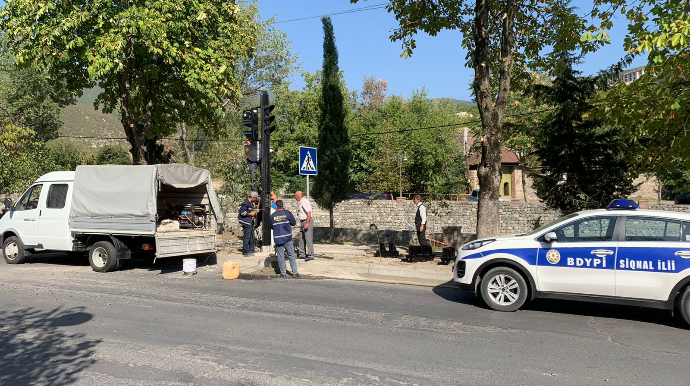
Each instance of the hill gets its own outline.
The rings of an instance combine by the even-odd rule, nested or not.
[[[60,114],[60,119],[63,123],[60,134],[66,136],[107,137],[124,137],[122,125],[119,119],[114,114],[105,114],[93,108],[92,105],[87,105],[83,103],[79,103],[63,108]]]
[[[60,114],[60,119],[63,123],[60,133],[61,136],[72,137],[117,138],[124,138],[124,133],[121,122],[116,114],[104,114],[99,110],[93,109],[93,104],[97,96],[102,90],[97,87],[95,88],[83,90],[82,96],[78,99],[76,104],[63,108]],[[112,144],[120,142],[127,142],[124,140],[101,140],[91,138],[83,140],[91,142],[93,146],[99,146],[108,143]]]

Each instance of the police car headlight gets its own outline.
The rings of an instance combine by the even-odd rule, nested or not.
[[[485,240],[480,240],[476,241],[466,244],[462,247],[462,250],[474,250],[489,244],[495,241],[495,239],[489,239]]]

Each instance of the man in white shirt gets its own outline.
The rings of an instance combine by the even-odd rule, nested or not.
[[[247,136],[247,140],[244,145],[244,151],[247,161],[249,169],[251,176],[252,186],[252,190],[256,191],[258,190],[257,179],[256,181],[257,169],[259,168],[261,160],[261,153],[260,155],[261,148],[260,141],[254,140],[249,136]]]
[[[310,201],[305,197],[303,195],[302,191],[296,191],[294,197],[299,202],[298,213],[298,218],[300,222],[299,253],[299,258],[304,258],[306,262],[314,259],[313,238],[313,231],[312,208]]]
[[[417,234],[418,241],[420,245],[430,245],[426,238],[425,233],[427,229],[427,211],[425,206],[421,202],[422,198],[421,195],[415,195],[413,201],[415,204],[417,209],[415,217],[415,223]]]

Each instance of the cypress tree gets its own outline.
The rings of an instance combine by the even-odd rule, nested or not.
[[[351,155],[348,131],[344,121],[347,113],[344,108],[344,98],[340,84],[340,78],[338,62],[338,55],[330,16],[322,19],[324,33],[322,77],[321,81],[322,93],[319,103],[318,142],[317,148],[318,164],[318,174],[315,179],[313,194],[316,203],[321,207],[329,210],[330,218],[330,231],[329,240],[333,242],[334,230],[333,209],[337,203],[347,199],[349,192],[349,166]]]
[[[576,59],[571,56],[566,58],[567,65],[563,72],[555,78],[552,85],[536,87],[535,94],[536,98],[555,106],[555,112],[547,119],[538,124],[536,130],[535,152],[542,165],[542,172],[534,174],[534,186],[538,195],[550,207],[561,210],[565,214],[581,210],[603,208],[613,199],[628,197],[635,189],[633,182],[636,174],[627,161],[627,156],[633,149],[620,138],[620,128],[607,126],[602,117],[598,115],[593,102],[597,93],[607,86],[605,75],[584,77],[571,67]]]

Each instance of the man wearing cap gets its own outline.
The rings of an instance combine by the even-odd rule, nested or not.
[[[300,278],[297,268],[292,235],[292,226],[296,226],[296,221],[292,213],[284,208],[284,204],[282,200],[276,200],[276,211],[270,217],[270,223],[273,231],[273,235],[278,263],[280,272],[280,277],[285,279],[286,275],[285,252],[287,252],[288,257],[291,267],[293,277]]]
[[[261,161],[260,154],[261,149],[260,142],[251,138],[251,136],[247,136],[247,140],[244,145],[244,151],[247,161],[248,167],[250,172],[252,184],[252,189],[257,191],[258,187],[256,177],[259,166]]]
[[[256,191],[252,191],[246,200],[241,204],[238,215],[238,221],[241,225],[243,229],[243,255],[246,256],[252,255],[255,247],[254,232],[252,217],[256,216],[253,204],[258,198],[258,194]]]

